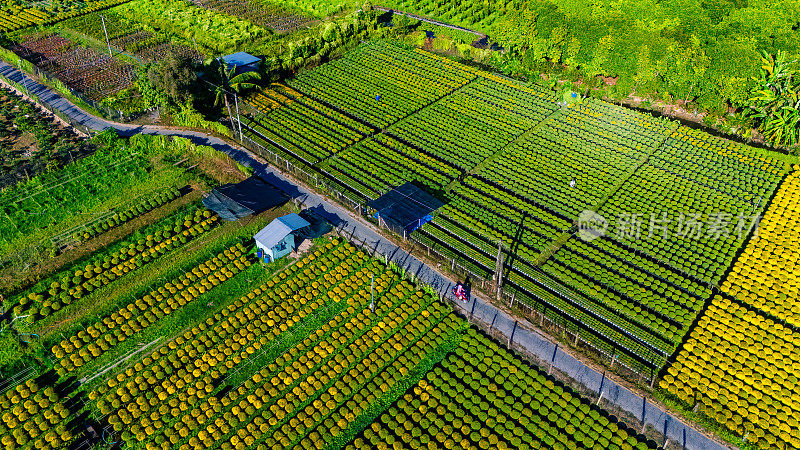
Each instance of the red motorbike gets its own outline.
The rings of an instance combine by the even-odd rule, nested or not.
[[[468,300],[467,293],[462,284],[459,284],[454,287],[452,291],[454,296],[459,300],[463,302],[468,302]]]

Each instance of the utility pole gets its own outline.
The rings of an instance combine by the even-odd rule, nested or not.
[[[27,86],[27,82],[26,80],[27,78],[21,66],[21,59],[22,58],[18,59],[18,66],[22,76],[23,87],[29,98],[30,96],[30,92]]]
[[[100,15],[105,37],[106,39],[109,52],[109,55],[113,57],[113,53],[112,52],[105,22],[104,16]]]
[[[240,118],[238,103],[238,95],[234,92],[235,105],[237,117],[238,129],[240,137],[240,143],[243,139],[243,137]],[[235,129],[234,132],[235,134]]]
[[[370,308],[372,313],[374,313],[374,308],[375,304],[374,303],[374,274],[372,274],[371,277],[371,299]]]
[[[496,259],[495,279],[496,285],[496,299],[499,303],[502,299],[502,279],[503,261],[502,244],[501,240],[498,244],[498,251]]]

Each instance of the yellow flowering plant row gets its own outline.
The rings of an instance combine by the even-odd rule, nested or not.
[[[64,20],[104,9],[126,2],[127,0],[111,0],[91,1],[81,2],[80,7],[60,12],[47,10],[48,6],[43,6],[44,10],[38,8],[26,8],[16,5],[0,9],[0,32],[8,32],[29,27],[36,25],[50,25]]]
[[[252,264],[245,252],[243,244],[237,244],[195,267],[190,271],[165,284],[80,331],[70,337],[63,340],[52,348],[53,355],[58,359],[57,369],[60,375],[65,375],[99,357],[116,345],[125,341],[162,318],[169,315],[240,272]]]
[[[662,389],[721,424],[737,435],[760,448],[800,449],[800,396],[797,391],[800,387],[800,333],[747,308],[735,301],[722,296],[715,296],[673,364],[668,367],[660,383]]]
[[[474,329],[470,329],[457,348],[349,444],[344,449],[452,448],[507,449],[559,448],[654,449],[656,444],[612,418],[605,412],[554,380],[539,369],[531,366]]]
[[[294,329],[306,319],[313,320],[316,314],[327,315],[326,303],[347,307],[338,296],[346,295],[343,289],[336,290],[344,281],[323,290],[324,282],[323,274],[328,274],[333,279],[340,275],[339,270],[352,271],[364,264],[365,255],[352,247],[328,243],[331,249],[318,250],[280,273],[263,285],[256,288],[200,325],[193,328],[91,393],[90,397],[102,414],[110,414],[109,422],[120,432],[124,441],[152,446],[154,441],[165,439],[169,442],[181,438],[181,424],[186,425],[188,418],[195,419],[204,408],[196,405],[206,399],[225,378],[227,374],[254,355],[266,352],[276,357],[284,350],[278,336],[290,329]],[[172,414],[170,420],[157,412],[164,408]],[[359,270],[358,279],[363,277]]]
[[[458,323],[450,314],[449,309],[404,281],[385,266],[347,244],[331,245],[331,249],[317,250],[238,301],[92,392],[90,396],[102,414],[109,414],[109,421],[119,432],[126,443],[147,448],[229,448],[310,446],[327,442],[351,427],[371,403],[386,395],[453,331]],[[267,365],[249,376],[243,361],[255,357]],[[369,308],[372,277],[376,302],[374,314]]]
[[[131,237],[122,244],[114,247],[113,251],[100,252],[91,262],[74,269],[63,272],[50,278],[49,285],[42,282],[20,295],[16,300],[18,313],[26,311],[36,320],[42,319],[98,289],[122,278],[130,272],[145,266],[160,257],[208,231],[217,224],[218,216],[207,210],[198,209],[191,214],[178,214],[162,223],[149,228],[150,234]]]
[[[795,171],[789,174],[774,197],[769,208],[761,220],[756,233],[734,265],[727,278],[721,285],[721,290],[754,307],[795,326],[800,326],[800,165],[794,165]]]
[[[357,273],[342,282],[345,286],[361,280],[361,288],[346,300],[349,306],[283,354],[283,358],[268,365],[236,391],[221,399],[222,409],[216,416],[233,416],[240,423],[249,425],[222,435],[223,444],[215,446],[204,440],[213,435],[217,427],[207,425],[189,433],[189,448],[243,448],[260,444],[275,448],[289,448],[312,433],[314,427],[327,420],[323,426],[332,433],[340,433],[359,413],[345,414],[335,420],[335,426],[326,417],[351,396],[356,401],[350,405],[366,408],[371,399],[357,397],[356,386],[365,384],[384,365],[392,360],[391,355],[401,352],[419,329],[410,325],[415,323],[412,307],[422,298],[418,295],[409,296],[411,286],[405,282],[397,283],[396,275],[384,270],[376,280],[376,295],[380,299],[373,319],[370,310],[364,308],[369,304],[369,286]],[[405,337],[395,332],[404,320],[407,324]],[[382,389],[388,390],[394,379],[387,376]],[[423,310],[418,326],[430,315]],[[187,423],[181,423],[178,433],[186,429]],[[314,442],[330,442],[316,438]]]
[[[0,443],[5,450],[40,449],[54,449],[65,448],[73,441],[75,436],[68,427],[70,412],[64,405],[52,386],[41,387],[33,378],[26,381],[0,395]]]

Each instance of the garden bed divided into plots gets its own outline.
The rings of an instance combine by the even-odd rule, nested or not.
[[[306,27],[314,23],[314,19],[302,13],[291,11],[287,3],[273,3],[263,0],[191,0],[195,5],[247,20],[279,33],[288,33],[300,28]]]
[[[48,373],[12,388],[0,398],[0,438],[7,449],[79,445],[83,417],[91,417],[104,437],[142,448],[193,448],[200,449],[361,447],[392,444],[474,444],[480,448],[561,445],[614,445],[627,449],[655,449],[655,445],[488,338],[473,331],[435,296],[401,277],[400,273],[341,239],[322,239],[300,260],[274,273],[275,266],[252,265],[253,255],[241,244],[233,245],[141,293],[69,333],[52,347],[58,375]],[[132,341],[153,339],[152,329],[158,329],[188,308],[201,313],[188,328],[180,328],[139,348]],[[39,426],[26,428],[15,416],[24,407]],[[82,384],[70,387],[55,380],[81,378]],[[197,308],[208,301],[221,301],[220,306]]]
[[[165,32],[151,28],[146,29],[142,24],[132,19],[125,18],[113,8],[100,14],[96,13],[86,15],[62,22],[59,26],[76,31],[106,45],[106,32],[108,36],[108,42],[115,51],[137,58],[142,62],[158,62],[170,54],[184,55],[194,60],[200,59],[202,55],[192,46],[175,42],[175,37]]]
[[[50,74],[72,89],[79,92],[91,100],[98,101],[131,86],[136,75],[136,70],[134,66],[90,48],[76,45],[64,37],[53,34],[40,36],[31,34],[12,46],[11,50],[35,65],[45,72]]]
[[[498,244],[504,254],[505,292],[522,306],[543,313],[612,359],[652,378],[676,349],[745,239],[730,234],[718,240],[693,240],[669,239],[647,239],[650,214],[699,214],[709,223],[715,213],[730,216],[758,214],[786,171],[786,164],[760,150],[717,138],[595,99],[566,104],[545,89],[481,71],[418,49],[408,49],[382,42],[367,42],[338,60],[303,73],[286,83],[247,98],[244,123],[249,139],[305,172],[315,185],[331,186],[360,206],[409,180],[440,196],[447,203],[434,214],[434,220],[412,235],[424,252],[437,254],[480,281],[494,276]],[[610,222],[605,238],[583,243],[576,231],[582,213],[597,211]],[[627,240],[618,226],[626,214],[638,216],[641,239]]]
[[[334,240],[308,255],[262,285],[247,288],[242,297],[208,319],[97,387],[89,397],[125,442],[130,444],[168,442],[176,447],[187,443],[192,447],[216,448],[283,447],[321,444],[355,432],[349,430],[378,403],[389,403],[407,387],[415,369],[429,364],[458,328],[458,321],[444,306],[353,246]],[[375,277],[375,314],[369,311],[371,277]],[[162,398],[148,404],[136,399],[152,391]],[[199,420],[193,411],[202,411],[211,416]],[[152,413],[165,408],[169,414],[157,417]]]
[[[532,367],[509,351],[471,328],[457,348],[358,436],[345,449],[380,448],[496,448],[500,449],[543,448],[590,448],[655,449],[656,445],[577,394],[555,381],[538,368]]]
[[[16,2],[6,2],[0,8],[0,31],[5,33],[20,29],[31,27],[35,25],[49,25],[64,20],[117,5],[128,0],[116,0],[82,1],[69,0],[56,2],[33,2],[27,9]]]
[[[0,191],[47,170],[53,170],[70,162],[92,153],[95,149],[71,129],[64,127],[53,118],[44,114],[33,104],[24,100],[15,93],[3,88],[0,92],[0,126],[2,130],[0,140],[0,166],[2,170],[0,177]]]
[[[761,221],[757,234],[753,235],[720,286],[720,293],[716,295],[673,362],[663,372],[660,387],[667,393],[758,448],[797,448],[800,444],[798,439],[800,403],[797,393],[799,385],[800,307],[798,303],[798,282],[796,264],[800,257],[800,235],[797,228],[800,215],[797,205],[797,193],[800,186],[800,166],[795,165],[792,172],[783,180]],[[755,159],[745,160],[769,171],[771,167]]]

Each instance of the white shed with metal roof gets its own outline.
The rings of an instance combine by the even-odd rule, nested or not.
[[[275,219],[268,225],[258,232],[254,237],[256,245],[259,250],[259,256],[266,261],[273,261],[282,257],[294,250],[295,244],[295,232],[311,225],[310,223],[295,213],[293,213]]]

